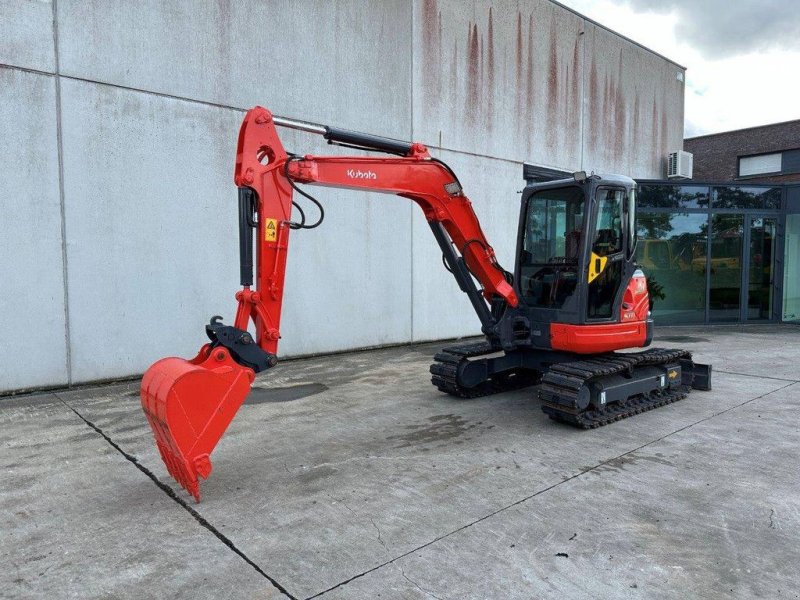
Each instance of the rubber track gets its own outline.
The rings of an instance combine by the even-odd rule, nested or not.
[[[538,383],[538,378],[525,374],[510,374],[489,380],[471,388],[465,388],[457,385],[457,372],[459,363],[472,357],[488,354],[496,350],[486,341],[450,346],[445,348],[434,356],[435,363],[430,366],[431,382],[441,391],[450,395],[466,399],[481,397],[507,391],[523,388]]]
[[[662,390],[654,390],[644,395],[634,397],[622,402],[617,402],[600,409],[594,409],[582,411],[565,406],[559,399],[570,403],[576,398],[578,390],[589,380],[625,372],[634,373],[636,367],[669,364],[681,360],[691,360],[691,353],[684,350],[662,349],[651,349],[640,353],[618,354],[612,353],[567,363],[554,364],[543,378],[539,393],[543,411],[555,420],[586,429],[599,427],[685,398],[690,390],[689,386],[679,386]]]
[[[687,385],[665,390],[655,390],[645,396],[638,396],[622,402],[617,402],[598,410],[577,411],[556,402],[557,397],[575,398],[579,389],[590,379],[611,375],[627,371],[632,372],[637,367],[672,363],[679,360],[691,360],[691,353],[685,350],[657,349],[636,353],[609,353],[566,363],[554,364],[542,379],[539,394],[543,411],[554,420],[586,429],[598,427],[678,401],[686,397],[691,390]],[[430,366],[432,384],[441,391],[460,398],[475,398],[527,387],[540,382],[527,374],[514,374],[485,382],[473,388],[463,388],[456,383],[458,365],[463,360],[492,352],[493,348],[485,341],[445,348],[433,358],[437,361]]]

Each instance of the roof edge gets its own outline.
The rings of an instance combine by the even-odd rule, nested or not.
[[[749,127],[712,133],[689,137],[685,137],[684,141],[693,140],[703,138],[723,135],[742,132],[769,127],[778,126],[796,123],[800,123],[800,119],[789,120],[780,122],[763,124]]]
[[[572,8],[563,4],[557,0],[548,0],[552,3],[574,14],[598,27],[607,31],[641,48],[654,55],[659,57],[676,66],[686,71],[687,67],[657,52],[641,43],[634,40],[612,29],[608,26],[602,24]]]

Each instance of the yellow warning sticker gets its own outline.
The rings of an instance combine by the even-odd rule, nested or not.
[[[265,241],[272,242],[277,241],[277,219],[266,219],[264,231],[265,231]]]

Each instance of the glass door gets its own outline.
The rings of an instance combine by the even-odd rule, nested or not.
[[[784,264],[783,273],[783,313],[782,320],[788,322],[800,322],[800,278],[798,274],[800,270],[800,214],[793,214],[786,217],[785,239],[783,257]]]
[[[750,216],[747,235],[748,261],[746,311],[746,320],[768,320],[772,318],[774,279],[774,267],[777,227],[777,219],[773,217],[764,217]]]
[[[744,217],[740,214],[727,214],[721,213],[711,215],[709,304],[709,322],[738,322],[741,318],[741,311]]]

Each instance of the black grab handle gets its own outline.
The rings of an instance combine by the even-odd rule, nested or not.
[[[255,218],[257,199],[255,192],[250,188],[242,187],[238,187],[239,201],[239,238],[240,260],[240,282],[242,286],[252,286],[253,282],[253,244],[254,230],[257,226]]]

